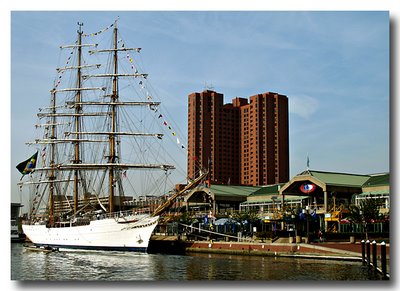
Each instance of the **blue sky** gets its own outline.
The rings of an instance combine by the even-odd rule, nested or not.
[[[74,42],[78,21],[85,23],[83,28],[87,33],[98,31],[110,24],[119,16],[119,27],[127,44],[143,48],[141,53],[152,84],[180,130],[187,133],[187,97],[189,93],[202,91],[206,83],[225,96],[225,102],[230,102],[233,97],[248,97],[255,94],[270,91],[286,95],[289,99],[290,178],[305,169],[308,154],[311,169],[366,174],[389,171],[389,105],[390,101],[389,40],[389,13],[384,11],[376,12],[363,11],[357,12],[336,11],[332,12],[263,12],[259,11],[217,12],[200,11],[196,12],[123,12],[119,11],[105,12],[29,12],[17,11],[11,13],[11,154],[10,162],[12,202],[20,200],[16,185],[20,177],[15,165],[29,157],[35,150],[23,144],[32,138],[38,108],[46,105],[59,61],[59,46]],[[184,156],[181,160],[181,167],[187,168]]]

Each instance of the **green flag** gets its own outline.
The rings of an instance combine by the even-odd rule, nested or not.
[[[22,162],[17,165],[16,168],[24,175],[28,174],[32,172],[36,166],[36,162],[38,154],[38,152],[37,151],[34,155],[25,161]]]

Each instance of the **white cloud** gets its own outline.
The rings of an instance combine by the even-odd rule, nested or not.
[[[319,103],[318,100],[310,96],[304,95],[297,95],[293,96],[289,96],[289,112],[297,115],[303,118],[307,119],[311,116],[317,111],[319,107]]]

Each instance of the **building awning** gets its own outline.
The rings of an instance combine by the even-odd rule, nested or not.
[[[261,198],[259,199],[246,201],[241,203],[241,206],[247,206],[264,204],[279,203],[277,204],[281,203],[281,200],[282,198],[278,196],[275,200],[270,197]],[[285,196],[284,199],[285,202],[296,202],[296,201],[300,202],[305,199],[309,198],[309,196]]]
[[[389,190],[382,190],[380,191],[375,191],[365,192],[358,194],[357,193],[357,197],[361,197],[378,196],[390,196],[390,194]]]

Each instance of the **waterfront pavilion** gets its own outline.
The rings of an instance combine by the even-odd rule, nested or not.
[[[389,173],[365,175],[311,170],[307,170],[295,176],[286,183],[262,186],[211,185],[211,187],[201,187],[193,190],[184,197],[184,202],[188,211],[200,212],[207,214],[211,212],[218,217],[224,217],[234,211],[256,211],[264,222],[279,221],[284,221],[283,217],[297,215],[298,209],[306,215],[317,214],[321,229],[332,232],[340,231],[342,218],[346,218],[346,213],[350,204],[358,204],[364,199],[380,199],[380,214],[388,214],[390,208]]]
[[[308,196],[303,201],[302,207],[306,213],[316,212],[316,214],[324,217],[325,225],[324,229],[330,231],[337,231],[340,218],[343,210],[347,209],[351,202],[352,196],[358,193],[362,193],[362,186],[372,177],[369,175],[351,174],[345,173],[318,171],[312,170],[307,170],[293,177],[290,181],[280,188],[279,192],[282,203],[284,204],[285,197],[290,196]]]

